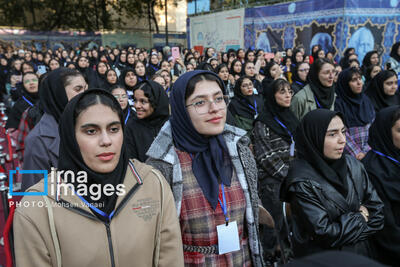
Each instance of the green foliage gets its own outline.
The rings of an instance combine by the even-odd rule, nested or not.
[[[133,18],[141,18],[154,15],[154,5],[162,6],[165,0],[11,0],[0,0],[0,25],[5,26],[20,26],[28,29],[37,30],[76,29],[90,31],[113,29],[118,29],[124,25],[124,21]]]

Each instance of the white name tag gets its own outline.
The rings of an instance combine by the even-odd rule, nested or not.
[[[293,157],[294,157],[295,148],[295,144],[293,141],[290,146],[290,156]]]
[[[228,225],[224,224],[220,225],[217,226],[218,244],[219,252],[220,256],[222,254],[229,253],[231,252],[240,250],[240,246],[238,229],[236,221],[232,221],[234,222],[229,222],[229,224]]]

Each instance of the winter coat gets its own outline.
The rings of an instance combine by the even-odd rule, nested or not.
[[[83,201],[68,188],[63,187],[60,192],[60,200],[56,201],[52,184],[49,183],[48,208],[42,196],[25,196],[22,200],[21,206],[17,208],[14,219],[14,233],[16,260],[16,266],[20,267],[37,266],[46,267],[55,266],[71,267],[84,266],[89,267],[164,266],[183,266],[183,251],[179,224],[175,212],[173,197],[167,183],[160,173],[149,166],[137,161],[133,161],[136,174],[128,167],[124,182],[126,194],[118,197],[114,214],[110,221],[106,223],[100,220]],[[43,192],[45,186],[43,181],[30,188],[28,192]]]
[[[252,259],[253,266],[264,266],[262,255],[262,251],[258,226],[259,212],[259,201],[257,193],[257,170],[256,163],[248,147],[250,139],[244,135],[247,133],[243,130],[226,124],[223,134],[232,162],[245,196],[246,202],[246,220],[248,233],[250,250]],[[180,162],[173,143],[171,126],[168,120],[165,124],[151,146],[146,155],[149,157],[146,163],[160,170],[170,185],[174,196],[178,216],[180,216],[183,188],[183,180]]]
[[[317,109],[317,105],[315,99],[314,94],[309,84],[305,85],[307,86],[304,86],[302,90],[301,90],[293,96],[290,108],[299,120],[301,120],[309,111]],[[334,104],[336,99],[336,95],[335,93],[334,100],[330,109],[330,110],[334,110]]]
[[[382,229],[384,221],[383,210],[383,204],[368,177],[363,165],[356,159],[347,155],[346,159],[348,170],[348,193],[346,199],[304,160],[300,159],[295,159],[289,170],[288,176],[281,188],[281,198],[285,201],[290,203],[292,212],[294,251],[296,256],[306,255],[329,249],[350,251],[372,257],[371,247],[368,239],[376,232]],[[359,210],[361,205],[367,208],[369,212],[368,222],[366,222]]]
[[[30,131],[25,140],[25,147],[23,169],[26,170],[49,170],[53,167],[58,168],[58,163],[60,140],[58,128],[58,124],[52,115],[44,113],[38,124]],[[43,177],[43,175],[34,174],[24,174],[22,178],[22,190],[24,191],[33,185],[39,182]]]

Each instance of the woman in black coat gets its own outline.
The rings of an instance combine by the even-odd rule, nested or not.
[[[306,114],[296,131],[295,136],[296,147],[298,158],[291,163],[288,175],[281,188],[281,198],[291,204],[293,227],[293,249],[296,257],[302,256],[329,249],[349,251],[367,256],[374,256],[369,241],[370,236],[383,228],[383,204],[369,180],[367,173],[361,163],[353,157],[344,155],[343,151],[346,143],[345,130],[342,115],[338,112],[322,109],[317,109]]]
[[[385,222],[384,223],[384,229],[376,234],[373,239],[374,246],[377,252],[378,260],[385,264],[392,266],[399,266],[400,262],[400,172],[400,106],[396,105],[381,110],[377,115],[375,120],[369,130],[369,138],[368,143],[372,149],[367,154],[363,160],[363,163],[367,171],[369,176],[385,206],[384,211]]]

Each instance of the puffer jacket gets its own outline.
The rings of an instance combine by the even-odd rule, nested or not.
[[[236,173],[243,190],[246,201],[246,215],[245,213],[246,224],[249,236],[249,242],[250,250],[253,266],[258,267],[264,266],[264,262],[262,258],[262,249],[260,241],[260,235],[258,227],[259,213],[259,200],[257,192],[257,169],[255,160],[249,148],[250,139],[246,136],[244,130],[226,124],[222,134],[226,142],[230,157]],[[180,215],[183,189],[183,178],[179,159],[173,144],[171,124],[167,121],[152,144],[146,155],[149,157],[146,163],[161,171],[167,181],[170,185],[174,196],[178,216]]]
[[[346,199],[304,160],[297,159],[292,162],[288,175],[281,188],[281,200],[290,203],[292,212],[294,251],[296,257],[306,255],[328,249],[345,250],[368,256],[374,256],[368,238],[377,231],[382,229],[384,223],[383,204],[368,177],[363,165],[356,159],[347,155],[346,158],[348,170],[348,193]],[[359,211],[361,204],[369,210],[369,218],[367,223]]]
[[[17,208],[14,219],[14,230],[16,267],[38,266],[43,267],[71,267],[84,266],[88,267],[165,266],[183,266],[183,251],[179,224],[176,213],[172,194],[166,181],[158,171],[138,161],[133,161],[134,169],[128,167],[124,181],[126,195],[118,197],[113,217],[106,223],[97,218],[84,202],[68,188],[62,187],[60,199],[56,202],[54,186],[52,182],[48,182],[48,196],[25,196],[22,200],[21,206]],[[45,185],[42,179],[39,183],[30,188],[27,192],[44,192]]]

